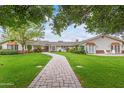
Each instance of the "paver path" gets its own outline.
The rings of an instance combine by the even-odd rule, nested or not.
[[[53,57],[45,67],[39,74],[32,82],[29,86],[29,88],[62,88],[60,87],[66,88],[70,87],[71,88],[81,88],[81,85],[79,81],[75,75],[69,64],[67,60],[64,56],[56,54],[54,54],[45,52],[43,53],[49,55]]]

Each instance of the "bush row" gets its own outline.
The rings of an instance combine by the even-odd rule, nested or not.
[[[74,48],[68,49],[68,52],[80,54],[86,54],[86,53],[83,46],[79,46]]]
[[[0,50],[0,55],[11,55],[18,54],[18,52],[14,50],[2,49],[4,50]]]

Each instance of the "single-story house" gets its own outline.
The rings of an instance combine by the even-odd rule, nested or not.
[[[42,41],[27,41],[26,44],[25,49],[23,50],[27,51],[27,49],[28,51],[27,46],[30,45],[32,46],[32,50],[34,50],[38,48],[39,48],[44,52],[51,52],[60,51],[65,52],[68,50],[66,49],[72,48],[80,44],[78,43],[80,42],[66,42],[60,41],[56,42]],[[6,41],[8,42],[3,42],[1,43],[2,49],[9,49],[19,51],[19,52],[22,51],[22,47],[21,44],[15,41]]]
[[[8,49],[15,50],[21,52],[22,51],[22,47],[21,44],[15,41],[7,41],[0,43],[0,46],[2,46],[2,49]],[[25,49],[26,50],[27,50],[26,46]]]
[[[57,51],[61,51],[66,52],[68,48],[71,48],[77,46],[75,45],[79,45],[79,44],[78,40],[77,42],[66,42],[60,41],[56,42],[42,41],[29,41],[28,40],[27,45],[31,45],[32,47],[32,49],[36,49],[37,47],[41,46],[42,50],[43,51],[52,52]]]
[[[55,51],[62,51],[64,52],[68,50],[66,49],[72,48],[76,46],[84,46],[84,48],[86,52],[86,53],[91,54],[99,54],[112,53],[119,54],[124,53],[124,41],[118,38],[112,37],[114,36],[106,35],[98,35],[98,36],[85,40],[78,42],[80,41],[72,42],[68,42],[60,41],[56,42],[42,41],[27,41],[26,43],[25,50],[27,50],[27,45],[31,45],[32,46],[32,50],[37,49],[35,48],[39,47],[43,50],[42,51],[48,52]],[[21,43],[20,45],[18,42],[14,41],[8,41],[10,42],[5,42],[1,43],[2,49],[10,49],[20,51],[22,51]]]

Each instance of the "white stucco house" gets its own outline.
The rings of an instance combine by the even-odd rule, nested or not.
[[[109,53],[118,54],[124,53],[124,41],[118,38],[112,37],[114,36],[106,35],[100,35],[95,37],[82,41],[82,45],[86,46],[85,47],[86,52],[90,54],[105,54]]]
[[[68,50],[66,49],[72,48],[76,46],[84,46],[86,53],[91,54],[107,54],[111,53],[116,54],[123,54],[124,52],[124,41],[122,40],[109,35],[98,35],[98,36],[91,38],[89,38],[89,39],[78,42],[79,41],[73,42],[66,42],[60,41],[56,42],[42,41],[27,41],[26,45],[30,45],[32,46],[32,50],[36,49],[38,47],[42,48],[42,51],[48,51],[46,52],[56,51],[60,51],[65,52]],[[14,41],[8,41],[10,42],[5,42],[1,43],[2,49],[10,49],[20,51],[22,51],[21,43],[20,45],[18,42]],[[27,50],[27,48],[25,45],[25,50]]]
[[[22,51],[22,47],[21,44],[15,41],[4,41],[6,42],[2,42],[0,45],[2,46],[2,49],[7,49],[16,50],[20,52]],[[27,48],[24,49],[27,50]]]

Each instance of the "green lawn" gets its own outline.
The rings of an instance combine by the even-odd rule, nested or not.
[[[27,54],[11,55],[0,55],[0,87],[27,87],[35,77],[47,63],[50,59],[52,57],[44,55],[40,53],[33,53],[31,54]],[[35,66],[40,66],[38,65],[44,66],[40,68],[39,68]]]
[[[68,60],[71,66],[81,83],[83,87],[94,88],[119,88],[123,87],[124,89],[124,57],[113,57],[107,56],[109,57],[98,56],[84,55],[80,54],[64,53],[57,53],[63,55],[68,59]],[[75,66],[82,66],[82,68],[79,68]]]

